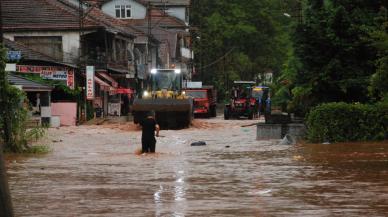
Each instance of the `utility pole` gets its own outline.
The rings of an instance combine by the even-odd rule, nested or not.
[[[84,24],[84,9],[83,11],[84,2],[83,0],[79,0],[79,46],[79,74],[82,74],[82,71],[85,70],[85,66],[83,56],[83,44]],[[83,96],[82,94],[80,98],[84,97],[83,103],[84,109],[83,116],[82,115],[82,105],[80,106],[80,110],[79,115],[80,115],[79,119],[81,120],[84,116],[85,122],[87,119],[87,108],[86,89],[86,82],[84,82]],[[86,73],[85,75],[85,81],[86,79]]]
[[[13,217],[14,215],[13,213],[11,197],[9,189],[8,182],[6,174],[6,170],[3,153],[3,149],[4,145],[0,149],[0,213],[5,217]],[[8,83],[4,65],[0,64],[2,68],[0,70],[0,80],[2,81],[0,89],[1,99],[1,108],[0,112],[3,117],[3,125],[4,139],[4,143],[10,145],[11,139],[11,131],[9,117],[7,110],[8,108],[9,110],[7,92],[6,88]],[[3,36],[2,13],[1,0],[0,2],[0,48],[4,47],[3,46]]]
[[[149,70],[149,60],[151,63],[152,66],[152,57],[151,55],[151,59],[149,56],[151,52],[151,54],[152,55],[152,52],[149,51],[150,47],[150,43],[152,31],[152,23],[151,8],[151,4],[149,1],[147,4],[147,39],[146,54],[146,58],[147,70]]]

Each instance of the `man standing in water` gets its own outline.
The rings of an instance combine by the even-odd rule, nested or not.
[[[142,153],[154,153],[155,151],[156,140],[155,137],[155,132],[156,130],[156,135],[158,138],[160,129],[155,119],[155,113],[155,111],[148,112],[147,117],[139,123],[142,127]]]

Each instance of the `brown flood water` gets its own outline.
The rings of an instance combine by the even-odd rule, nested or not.
[[[16,216],[145,216],[318,216],[388,216],[388,142],[365,144],[340,144],[322,145],[300,144],[292,146],[278,145],[276,141],[255,141],[256,127],[239,127],[253,122],[248,120],[227,120],[216,119],[197,121],[193,128],[177,131],[162,131],[157,143],[157,155],[135,155],[136,151],[140,146],[140,132],[129,126],[110,126],[123,130],[111,129],[105,126],[88,126],[51,129],[49,141],[58,140],[51,143],[53,150],[50,154],[42,156],[7,157],[9,179]],[[190,147],[192,141],[205,140],[208,145],[199,147]]]

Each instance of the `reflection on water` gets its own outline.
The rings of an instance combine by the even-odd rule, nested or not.
[[[140,132],[123,132],[100,128],[84,127],[64,129],[73,132],[70,136],[65,133],[59,135],[64,142],[55,144],[53,153],[40,157],[18,157],[8,156],[10,184],[15,208],[16,216],[180,216],[385,216],[388,211],[388,143],[313,145],[301,144],[293,146],[278,145],[276,141],[255,141],[255,127],[240,128],[250,121],[226,121],[217,119],[207,121],[207,128],[200,128],[177,131],[162,131],[161,134],[167,136],[158,139],[157,154],[138,155],[134,154],[140,146]],[[199,140],[206,141],[208,145],[199,147],[190,147],[191,142]],[[216,127],[209,131],[213,121]]]

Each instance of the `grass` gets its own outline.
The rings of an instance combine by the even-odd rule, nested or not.
[[[22,153],[33,154],[46,154],[50,152],[52,150],[46,145],[32,145],[34,146],[30,146],[26,151]]]

